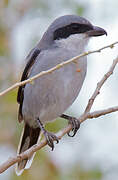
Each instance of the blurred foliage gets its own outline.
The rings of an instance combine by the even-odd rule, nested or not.
[[[8,46],[8,40],[5,30],[1,25],[0,28],[0,41],[2,45],[1,47],[0,45],[0,56],[3,56],[9,52],[7,52]]]
[[[51,160],[47,154],[44,150],[42,150],[38,153],[37,153],[32,166],[29,170],[25,170],[25,172],[19,177],[16,176],[14,172],[12,175],[12,180],[27,180],[31,179],[36,180],[42,179],[40,180],[101,180],[102,178],[102,174],[100,170],[96,169],[91,170],[87,170],[87,171],[82,169],[81,167],[76,164],[76,166],[72,167],[68,172],[66,171],[62,173],[60,173],[60,171],[57,165],[52,161]]]
[[[14,62],[12,58],[12,54],[11,45],[12,43],[11,34],[13,30],[17,25],[18,22],[22,21],[24,16],[25,16],[31,12],[34,12],[39,9],[45,17],[52,16],[53,13],[50,2],[45,1],[47,0],[31,0],[27,1],[21,0],[16,1],[14,0],[1,0],[0,3],[0,91],[6,88],[11,85],[17,81],[16,72],[16,67],[14,66]],[[97,170],[87,171],[81,168],[78,162],[69,172],[62,173],[57,164],[54,164],[48,155],[45,151],[44,149],[37,153],[33,164],[30,170],[25,171],[22,176],[18,177],[12,172],[10,180],[31,180],[29,179],[36,180],[50,180],[48,179],[55,180],[100,180],[102,177],[101,171]],[[18,106],[16,101],[17,91],[18,90],[14,90],[4,96],[0,98],[0,145],[9,144],[14,147],[15,151],[16,151],[20,137],[21,132],[23,127],[23,125],[18,124],[17,119],[17,112]],[[80,15],[84,14],[84,5],[80,4],[80,6],[76,1],[74,2],[71,0],[64,0],[60,2],[60,7],[62,6],[67,8],[71,8],[74,12]],[[62,119],[58,119],[57,121],[47,125],[48,130],[55,132],[64,127],[68,123]],[[13,49],[15,50],[15,46]],[[9,149],[8,152],[9,154]]]

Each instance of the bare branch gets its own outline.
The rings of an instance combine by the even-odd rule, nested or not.
[[[97,111],[89,113],[88,114],[87,118],[89,119],[96,118],[97,118],[104,115],[109,114],[113,112],[114,112],[118,111],[118,106],[114,107],[112,107],[110,108]]]
[[[16,163],[19,162],[24,159],[29,157],[35,152],[39,150],[45,146],[46,146],[47,143],[45,139],[40,142],[40,143],[33,146],[29,149],[21,154],[20,155],[9,158],[7,161],[0,165],[0,173],[2,173],[10,167]],[[85,115],[85,113],[81,116],[80,121],[81,122],[85,121],[85,120],[99,117],[103,115],[104,115],[114,112],[118,111],[118,106],[114,107],[113,107],[106,109],[98,111],[95,111],[91,113],[86,113]],[[72,129],[71,125],[68,125],[68,126],[57,133],[56,136],[60,139]]]
[[[90,99],[89,98],[88,104],[85,110],[85,113],[89,112],[91,109],[95,99],[100,92],[101,87],[102,87],[105,82],[113,73],[115,67],[118,62],[118,56],[113,62],[113,63],[109,70],[108,71],[103,77],[97,84],[97,86],[93,94]]]
[[[91,112],[90,111],[96,98],[99,93],[101,88],[103,85],[113,72],[115,67],[118,62],[118,56],[113,62],[109,70],[98,83],[96,88],[93,94],[89,100],[89,101],[86,108],[84,112],[78,119],[80,122],[81,123],[86,120],[89,119],[96,118],[110,113],[118,111],[118,106],[109,108],[102,110]],[[3,172],[16,163],[19,162],[24,159],[29,157],[35,152],[39,150],[47,144],[46,139],[43,140],[39,143],[41,144],[37,144],[31,147],[31,148],[19,155],[8,159],[7,161],[0,165],[0,173],[2,173]],[[104,49],[110,47],[112,48],[115,45],[113,44],[117,44],[118,42],[112,44],[108,46],[107,46],[95,51],[88,52],[76,57],[69,60],[60,64],[53,68],[47,71],[42,72],[39,74],[35,76],[30,79],[27,80],[20,83],[16,83],[15,85],[4,91],[0,94],[1,96],[5,94],[11,90],[17,87],[33,81],[35,79],[43,75],[51,72],[71,62],[72,62],[81,57],[95,52],[99,52]],[[60,131],[56,134],[59,139],[60,139],[67,133],[72,129],[71,125],[68,125],[68,126]]]
[[[112,107],[105,109],[101,110],[92,112],[87,112],[82,114],[79,118],[79,120],[81,123],[88,119],[98,118],[98,117],[109,114],[115,112],[117,112],[118,110],[118,106],[114,106],[116,107]]]
[[[18,82],[13,85],[0,93],[0,96],[2,96],[9,92],[10,91],[14,89],[20,87],[18,86],[22,86],[28,83],[32,83],[32,81],[33,81],[38,78],[39,78],[44,75],[48,74],[54,71],[63,67],[64,66],[77,60],[84,56],[88,56],[87,55],[100,52],[104,49],[109,48],[113,48],[117,43],[118,45],[118,42],[115,42],[111,44],[103,47],[97,50],[91,51],[86,52],[79,55],[71,59],[61,63],[50,69],[46,71],[43,71],[29,79],[25,80],[21,82]]]
[[[20,155],[9,158],[7,161],[0,165],[0,174],[2,173],[10,167],[16,163],[19,162],[24,159],[29,157],[35,152],[39,150],[47,144],[46,139],[45,139],[40,142],[40,143],[33,146],[29,149],[21,154]],[[68,125],[67,127],[60,131],[56,134],[59,139],[60,139],[68,132],[72,129],[71,125]]]

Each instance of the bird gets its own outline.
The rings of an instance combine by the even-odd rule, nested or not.
[[[73,103],[77,97],[82,87],[84,80],[86,76],[87,68],[87,57],[84,56],[74,62],[60,68],[33,81],[33,83],[29,83],[19,87],[17,95],[17,101],[19,105],[18,118],[19,122],[24,122],[24,126],[19,145],[18,150],[18,155],[31,147],[36,144],[40,141],[41,134],[43,134],[47,141],[47,144],[54,150],[54,141],[59,142],[58,137],[54,133],[50,132],[45,129],[45,124],[54,120],[59,117],[69,120],[68,121],[72,126],[73,136],[69,132],[68,135],[73,137],[76,133],[80,126],[80,122],[74,117],[69,116],[64,113]],[[102,28],[94,25],[85,18],[77,15],[64,15],[55,19],[44,34],[41,39],[36,45],[30,52],[26,58],[27,62],[21,77],[21,82],[43,71],[49,70],[49,69],[78,55],[84,52],[85,48],[92,37],[107,35],[107,32]],[[30,168],[34,157],[35,153],[30,157],[25,159],[17,163],[16,168],[16,174],[21,175],[24,170]]]

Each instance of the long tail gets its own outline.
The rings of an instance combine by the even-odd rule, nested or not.
[[[29,127],[28,123],[27,125],[26,123],[22,133],[19,145],[17,154],[19,154],[25,151],[35,144],[40,140],[40,128],[34,128],[36,129]],[[35,154],[35,152],[32,156],[27,159],[20,161],[22,162],[17,163],[16,168],[16,173],[18,176],[21,175],[25,168],[26,169],[30,168],[31,165]]]

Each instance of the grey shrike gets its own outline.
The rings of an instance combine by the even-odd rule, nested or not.
[[[48,122],[50,122],[58,117],[66,118],[72,126],[73,136],[75,135],[80,126],[79,122],[76,118],[63,114],[69,107],[74,101],[77,97],[81,89],[86,75],[87,67],[87,57],[83,57],[75,63],[71,63],[49,74],[45,75],[40,78],[35,80],[33,84],[27,84],[23,86],[19,87],[18,93],[17,100],[19,104],[19,109],[18,118],[19,122],[24,121],[24,129],[21,137],[20,144],[18,150],[18,154],[22,153],[35,144],[40,140],[41,130],[44,135],[46,139],[48,144],[53,150],[54,146],[53,141],[59,142],[58,138],[53,133],[49,132],[44,129],[44,125]],[[91,37],[100,36],[105,34],[107,35],[106,31],[100,27],[94,26],[87,20],[85,18],[75,15],[66,15],[56,19],[49,27],[36,47],[32,49],[27,58],[27,63],[23,72],[21,79],[21,81],[25,80],[41,72],[49,69],[64,61],[66,61],[77,55],[84,52],[86,46],[88,42]],[[26,169],[30,167],[35,153],[28,159],[22,160],[21,162],[17,163],[16,170],[17,175],[19,175]],[[71,135],[68,133],[69,137]]]

